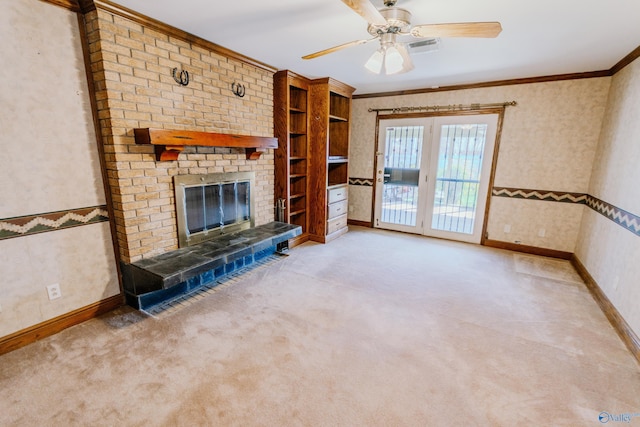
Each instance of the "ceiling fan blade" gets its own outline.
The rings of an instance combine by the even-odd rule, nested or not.
[[[302,57],[302,59],[306,60],[311,59],[328,54],[356,45],[364,44],[377,39],[379,37],[375,37],[370,39],[365,39],[353,41],[336,46],[316,52]]]
[[[419,38],[452,37],[467,37],[490,38],[494,38],[498,36],[502,30],[500,22],[471,22],[469,23],[426,24],[414,26],[410,32],[412,36]]]
[[[353,10],[360,15],[369,23],[383,26],[387,25],[387,21],[369,0],[342,0],[343,4],[344,3]]]

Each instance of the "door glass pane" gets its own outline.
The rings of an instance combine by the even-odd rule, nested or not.
[[[401,126],[386,128],[385,147],[384,178],[381,215],[381,221],[393,224],[415,226],[418,203],[418,188],[424,129],[424,126]]]
[[[464,124],[462,125],[443,125],[441,129],[441,137],[439,143],[434,205],[431,224],[432,229],[468,234],[473,234],[478,193],[487,129],[487,124]]]

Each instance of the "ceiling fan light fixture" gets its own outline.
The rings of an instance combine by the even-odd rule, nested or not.
[[[403,57],[396,46],[397,45],[391,45],[386,49],[384,61],[386,75],[390,75],[399,73],[403,70],[404,62],[405,62]]]
[[[409,71],[414,68],[407,48],[405,44],[396,42],[396,34],[390,33],[380,35],[380,48],[374,52],[364,65],[366,69],[376,74],[383,73],[389,75],[401,73]]]
[[[384,51],[382,47],[375,51],[365,64],[365,68],[372,72],[376,74],[380,74],[385,60],[385,55]]]
[[[384,74],[389,75],[398,74],[410,71],[415,68],[405,43],[393,43],[386,43],[373,53],[364,65],[366,69],[375,74],[381,74],[384,69]]]

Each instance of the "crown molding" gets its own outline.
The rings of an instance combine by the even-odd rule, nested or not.
[[[382,97],[421,94],[427,93],[481,88],[512,85],[538,83],[590,78],[609,77],[613,76],[635,60],[640,57],[640,46],[639,46],[628,54],[612,67],[608,70],[604,70],[578,73],[573,73],[545,76],[504,80],[467,84],[446,86],[431,88],[374,93],[366,94],[357,94],[353,95],[353,99],[360,99]]]
[[[625,67],[630,64],[636,59],[640,57],[640,46],[639,46],[631,52],[612,67],[609,71],[612,76],[619,72]]]
[[[609,70],[596,71],[579,73],[572,73],[556,75],[502,80],[485,82],[468,84],[445,86],[434,88],[428,88],[364,94],[355,94],[352,99],[358,99],[382,97],[420,94],[447,91],[451,91],[492,87],[525,84],[549,82],[604,77],[610,76]]]

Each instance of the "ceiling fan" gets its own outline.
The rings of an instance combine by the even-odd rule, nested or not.
[[[409,71],[414,68],[406,43],[397,42],[397,37],[408,35],[418,39],[429,39],[436,40],[442,37],[461,37],[496,38],[502,30],[501,24],[497,22],[478,22],[411,25],[411,13],[407,10],[395,6],[397,0],[384,0],[385,8],[379,10],[368,0],[341,0],[349,7],[364,18],[368,23],[368,31],[374,38],[353,41],[316,52],[302,57],[304,59],[311,59],[331,53],[353,46],[367,43],[377,39],[380,39],[380,47],[369,59],[365,64],[366,68],[378,75],[384,68],[385,74],[395,74]]]

